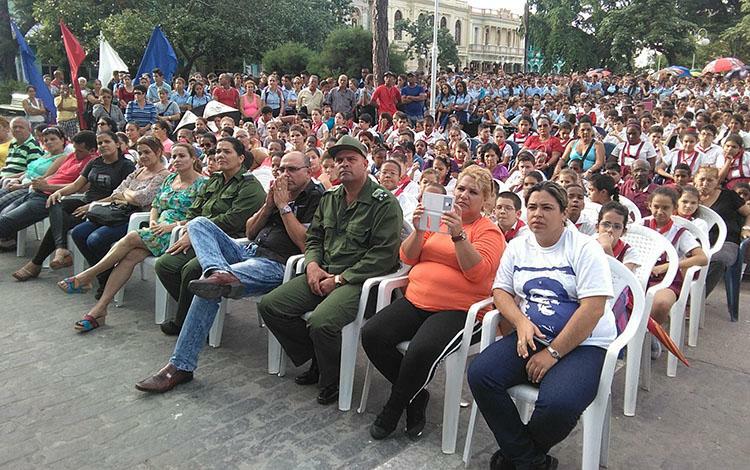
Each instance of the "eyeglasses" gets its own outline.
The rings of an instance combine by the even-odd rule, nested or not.
[[[303,168],[308,168],[308,166],[302,166],[298,167],[290,166],[279,166],[277,170],[281,173],[287,172],[291,173],[295,173]]]
[[[612,223],[607,221],[603,221],[599,223],[599,225],[606,230],[612,229],[616,231],[618,231],[623,230],[624,226],[623,224],[617,223]]]

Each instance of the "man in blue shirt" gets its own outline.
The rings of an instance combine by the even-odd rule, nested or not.
[[[426,90],[420,85],[416,83],[416,78],[414,73],[407,73],[407,84],[400,90],[404,107],[404,111],[407,115],[412,127],[416,126],[416,123],[424,121],[424,116],[425,102],[427,98]]]
[[[160,69],[156,68],[151,71],[155,82],[149,85],[146,97],[147,102],[151,103],[155,103],[159,102],[159,89],[165,89],[169,97],[172,91],[171,86],[164,81],[164,77],[163,73]]]

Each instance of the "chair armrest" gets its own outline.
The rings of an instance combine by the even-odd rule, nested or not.
[[[378,298],[376,310],[379,311],[391,303],[393,291],[399,288],[406,287],[408,284],[408,276],[400,276],[387,279],[380,282],[378,289]]]
[[[369,298],[370,292],[374,286],[378,286],[382,282],[391,279],[393,279],[405,276],[411,268],[411,266],[401,264],[398,270],[392,273],[367,279],[363,284],[360,297],[360,300],[357,317],[355,321],[361,322],[363,320],[365,311]],[[378,300],[380,301],[381,298],[378,291]],[[376,307],[376,312],[380,310]]]
[[[183,232],[184,226],[179,226],[174,227],[171,233],[171,236],[169,246],[171,246],[181,237]]]
[[[486,313],[483,318],[482,331],[480,345],[480,351],[482,351],[495,342],[496,338],[496,334],[495,333],[500,322],[501,316],[498,310],[494,309]]]
[[[136,212],[132,214],[131,213],[128,225],[128,232],[134,231],[139,229],[144,222],[147,223],[150,221],[150,212]]]
[[[461,343],[460,350],[463,354],[467,354],[471,345],[471,341],[474,331],[477,316],[480,311],[485,308],[493,305],[494,299],[493,297],[489,297],[473,304],[468,310]],[[482,329],[482,334],[484,334],[484,329]],[[493,333],[493,340],[495,335]]]
[[[289,257],[286,264],[285,269],[284,277],[282,283],[289,281],[295,274],[299,274],[302,272],[301,267],[304,261],[304,254],[297,254]]]

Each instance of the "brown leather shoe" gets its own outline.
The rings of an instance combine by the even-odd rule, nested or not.
[[[223,297],[234,298],[241,298],[246,290],[237,277],[230,273],[220,272],[215,272],[206,278],[190,281],[188,288],[194,295],[208,299],[218,299]]]
[[[163,393],[171,390],[178,385],[189,382],[193,379],[193,372],[178,370],[175,365],[169,363],[156,374],[135,384],[135,388],[141,391],[157,393]]]

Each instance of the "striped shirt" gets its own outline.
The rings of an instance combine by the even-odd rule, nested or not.
[[[43,156],[44,152],[31,134],[21,145],[14,139],[9,148],[5,166],[0,171],[0,177],[10,177],[19,175],[25,172],[28,164],[29,163]]]
[[[137,101],[133,99],[128,105],[126,109],[125,116],[126,122],[135,122],[140,126],[142,126],[155,123],[157,119],[157,111],[153,104],[147,102],[142,109],[139,107]]]

